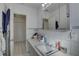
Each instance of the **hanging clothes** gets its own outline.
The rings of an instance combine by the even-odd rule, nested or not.
[[[10,9],[8,9],[6,13],[2,12],[2,18],[3,20],[2,21],[3,33],[6,33],[7,31],[7,27],[10,21]]]
[[[6,13],[6,24],[8,27],[8,25],[10,21],[10,9],[8,9]]]
[[[6,12],[2,12],[2,25],[3,29],[2,32],[3,30],[3,35],[5,40],[5,44],[6,48],[5,46],[6,51],[5,49],[5,55],[10,55],[10,10],[9,8]],[[7,31],[7,29],[8,29],[8,30]]]
[[[2,29],[3,33],[3,34],[7,32],[7,28],[6,30],[7,26],[5,25],[6,23],[6,15],[3,11],[2,13],[2,27],[3,31]]]
[[[8,9],[6,13],[6,19],[7,31],[7,55],[10,56],[10,9]]]

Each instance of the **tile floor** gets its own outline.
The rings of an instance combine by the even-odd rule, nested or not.
[[[25,42],[15,42],[14,45],[14,56],[29,56],[29,53],[25,51],[27,50],[26,49],[25,44],[26,46]]]

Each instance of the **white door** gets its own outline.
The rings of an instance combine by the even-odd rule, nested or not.
[[[26,45],[25,47],[26,43],[26,28],[25,30],[26,26],[25,27],[26,23],[26,16],[20,15],[16,15],[15,13],[14,18],[14,55],[25,55],[26,49]]]

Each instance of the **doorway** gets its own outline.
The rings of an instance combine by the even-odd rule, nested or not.
[[[26,16],[24,15],[14,14],[14,55],[17,56],[24,56],[26,53]]]

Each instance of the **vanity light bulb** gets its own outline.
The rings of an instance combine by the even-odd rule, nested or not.
[[[42,7],[46,6],[44,5],[46,4],[42,4]]]

